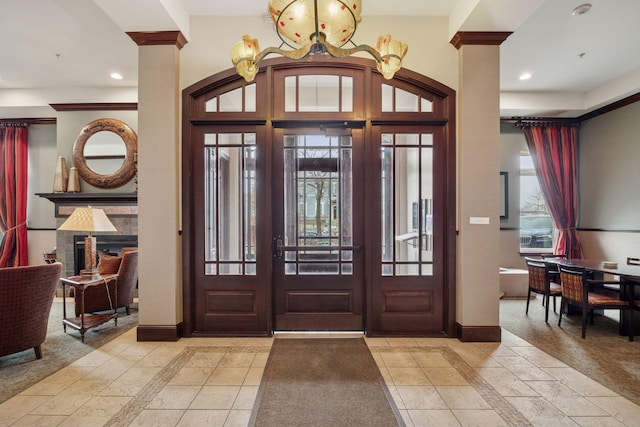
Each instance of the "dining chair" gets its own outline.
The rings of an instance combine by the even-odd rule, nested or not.
[[[567,304],[574,304],[582,308],[582,338],[586,337],[587,314],[589,313],[591,317],[591,324],[594,324],[594,308],[620,310],[621,317],[623,311],[627,314],[630,326],[629,340],[633,342],[633,307],[626,301],[606,294],[602,294],[590,291],[590,287],[598,284],[611,283],[610,281],[603,281],[590,279],[589,271],[580,267],[570,267],[559,265],[562,294],[558,326],[561,326],[562,314]]]
[[[525,257],[525,261],[528,269],[529,276],[526,309],[526,314],[528,314],[531,292],[537,293],[543,295],[543,305],[545,308],[545,322],[548,323],[549,307],[549,303],[550,297],[553,297],[554,312],[556,312],[556,297],[561,295],[561,286],[553,278],[553,274],[554,264],[548,263],[538,259]]]

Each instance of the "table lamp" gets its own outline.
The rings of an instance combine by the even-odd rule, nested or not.
[[[90,206],[76,208],[63,224],[57,230],[72,231],[84,231],[90,233],[85,239],[85,269],[81,271],[81,275],[92,278],[98,278],[97,263],[96,238],[91,234],[94,232],[113,232],[117,231],[102,209],[97,209]]]

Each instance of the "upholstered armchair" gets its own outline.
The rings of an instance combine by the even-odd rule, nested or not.
[[[47,327],[56,287],[61,274],[62,264],[57,262],[50,264],[5,268],[0,268],[0,357],[33,348],[37,359],[42,359],[41,345],[46,339]]]
[[[98,266],[98,271],[102,274],[118,274],[117,279],[109,281],[105,286],[96,286],[88,287],[85,291],[84,300],[85,313],[92,313],[122,308],[124,307],[127,314],[130,314],[130,307],[133,302],[134,294],[138,278],[138,250],[127,249],[122,251],[121,257],[113,257],[101,256]],[[74,296],[75,300],[75,312],[77,317],[80,317],[81,297],[80,292],[76,292]],[[113,296],[115,296],[115,287],[117,283],[117,301],[113,301]],[[107,294],[106,285],[110,288]]]

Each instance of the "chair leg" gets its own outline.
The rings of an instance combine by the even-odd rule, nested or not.
[[[554,294],[553,298],[554,312],[555,313],[556,311],[556,297]]]
[[[588,309],[585,307],[583,307],[582,310],[582,338],[585,338],[586,336],[587,316],[588,312],[587,314]]]
[[[542,298],[546,300],[545,309],[545,323],[548,323],[549,309],[549,300],[550,296],[548,294],[544,294]]]
[[[594,325],[594,309],[592,309],[594,308],[590,309],[589,314],[590,312],[590,319],[591,325]]]
[[[630,308],[629,308],[624,311],[626,311],[628,316],[629,334],[629,341],[634,341],[634,322],[633,324],[634,316],[634,310]]]
[[[525,314],[528,314],[529,305],[530,301],[531,292],[529,288],[527,296],[526,309]]]
[[[560,310],[558,318],[558,325],[560,328],[561,324],[561,323],[563,311],[565,304],[564,298],[561,297]]]
[[[39,344],[38,346],[34,347],[34,351],[37,359],[41,359],[42,358],[42,354],[41,347]]]

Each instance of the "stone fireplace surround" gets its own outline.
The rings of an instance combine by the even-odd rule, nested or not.
[[[76,207],[90,206],[102,209],[118,231],[114,233],[95,233],[98,249],[104,248],[112,252],[119,253],[120,247],[130,247],[134,241],[137,247],[138,219],[137,193],[116,193],[106,192],[104,193],[38,193],[37,195],[48,199],[55,204],[56,228],[59,228]],[[64,265],[62,275],[66,277],[76,274],[77,269],[74,260],[77,256],[75,241],[84,237],[86,233],[75,231],[58,231],[56,233],[56,259]]]

